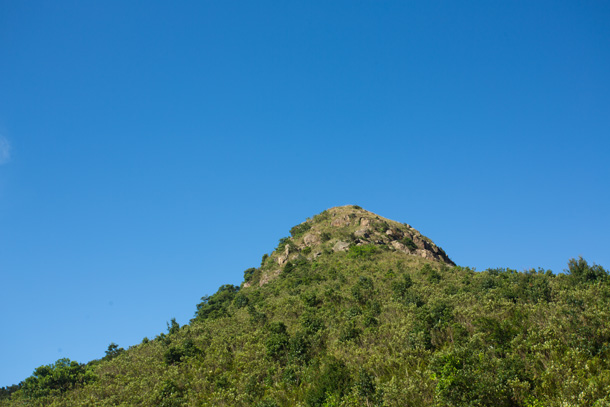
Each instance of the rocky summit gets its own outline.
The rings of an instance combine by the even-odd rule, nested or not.
[[[259,281],[260,286],[268,282],[281,273],[286,265],[290,268],[292,262],[304,257],[310,261],[315,259],[324,253],[343,252],[354,246],[373,246],[407,256],[417,256],[427,260],[441,262],[452,266],[456,265],[439,246],[431,240],[409,225],[385,218],[354,205],[349,205],[330,208],[298,225],[294,226],[290,231],[291,236],[281,240],[279,246],[269,257],[273,266],[267,267]],[[253,282],[247,282],[245,286],[250,286]]]

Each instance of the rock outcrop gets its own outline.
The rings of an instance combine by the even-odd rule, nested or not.
[[[370,245],[375,245],[410,256],[416,256],[431,261],[441,262],[450,265],[455,265],[443,250],[409,224],[396,222],[379,216],[356,206],[344,206],[331,208],[298,225],[291,230],[293,234],[289,241],[271,254],[268,259],[275,265],[261,274],[259,285],[264,284],[277,276],[293,261],[304,258],[311,261],[326,253],[339,253],[347,251],[353,246]]]

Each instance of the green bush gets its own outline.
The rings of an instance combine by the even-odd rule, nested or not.
[[[285,358],[290,338],[287,333],[285,324],[281,322],[272,322],[268,327],[270,334],[266,341],[266,353],[269,358],[279,361]]]
[[[403,304],[408,305],[413,304],[418,308],[424,305],[425,303],[424,301],[418,293],[412,290],[408,290],[403,294],[402,299]]]
[[[408,274],[404,274],[403,281],[396,281],[392,282],[391,286],[394,294],[394,298],[397,300],[404,300],[406,296],[409,289],[413,286],[413,282],[411,278]]]
[[[282,377],[282,381],[287,384],[292,385],[298,385],[300,380],[297,369],[293,366],[288,366],[283,372]]]
[[[92,372],[87,370],[85,365],[79,363],[66,358],[58,360],[53,364],[38,367],[30,377],[26,378],[22,385],[22,392],[26,397],[35,398],[43,397],[49,395],[60,394],[78,386],[81,386],[95,380],[96,376]]]
[[[20,383],[20,384],[3,387],[0,388],[0,401],[10,399],[11,395],[21,388],[23,384],[24,383]]]
[[[194,320],[215,319],[228,315],[227,311],[229,306],[238,292],[240,287],[229,284],[221,286],[216,293],[211,296],[204,296],[201,303],[197,304],[197,309]]]
[[[170,322],[167,323],[167,326],[168,334],[174,334],[180,331],[180,326],[177,322],[175,318],[172,318]],[[170,323],[171,321],[171,325]]]
[[[353,320],[348,320],[341,331],[339,335],[339,342],[346,342],[353,341],[358,339],[362,333],[362,330],[358,328]]]
[[[157,399],[157,405],[161,407],[181,407],[185,405],[184,398],[183,400],[184,393],[183,389],[179,387],[176,383],[170,380],[165,380],[162,385],[162,386],[158,392]]]
[[[167,365],[171,365],[179,363],[184,355],[183,349],[182,349],[178,347],[170,347],[165,351],[164,356],[164,361]]]
[[[336,395],[339,398],[346,394],[351,385],[352,380],[346,365],[341,361],[331,357],[323,367],[319,375],[317,375],[314,382],[306,394],[305,400],[308,407],[322,407],[328,396]]]
[[[441,274],[434,268],[429,264],[427,263],[421,268],[420,272],[422,275],[426,277],[427,281],[431,283],[435,283],[435,284],[440,282],[442,278]]]
[[[257,271],[256,268],[248,268],[248,269],[244,271],[244,280],[245,282],[249,282],[252,278],[255,272]],[[264,263],[264,260],[263,261]]]
[[[294,263],[290,261],[288,261],[284,266],[283,272],[288,274],[295,270],[295,266],[296,267]]]
[[[368,328],[375,327],[379,325],[379,320],[375,317],[373,313],[369,312],[368,312],[364,314],[363,321],[363,325]]]
[[[366,405],[370,405],[375,400],[376,387],[375,383],[374,378],[371,374],[361,367],[358,373],[358,377],[355,384],[359,396],[365,400]]]
[[[277,252],[282,252],[284,251],[286,246],[291,240],[291,238],[289,237],[284,237],[280,239],[279,240],[278,246],[276,249]]]
[[[306,306],[310,307],[315,307],[321,304],[321,300],[320,299],[315,291],[309,291],[303,294],[302,293],[301,298]]]
[[[257,407],[279,407],[279,405],[275,400],[268,398],[259,402],[254,406]]]
[[[362,245],[360,246],[352,246],[349,248],[347,256],[350,258],[355,258],[370,259],[374,254],[378,252],[378,248],[373,245]]]
[[[288,346],[289,350],[289,357],[292,362],[299,364],[303,364],[307,363],[310,359],[309,351],[311,346],[311,343],[308,335],[304,332],[298,332],[291,338],[290,338]]]
[[[250,304],[247,306],[248,314],[250,315],[250,319],[253,324],[263,324],[266,322],[267,318],[264,312],[262,312],[258,311],[254,305]]]
[[[379,221],[381,222],[376,222],[374,226],[376,231],[381,232],[379,233],[384,233],[390,228],[388,223],[384,221]]]
[[[244,294],[243,293],[239,293],[234,297],[233,304],[234,304],[236,308],[240,309],[245,307],[248,305],[249,301],[248,297]]]
[[[290,233],[292,237],[298,237],[302,235],[312,228],[310,227],[312,226],[310,222],[304,222],[298,225],[297,225],[290,229]]]
[[[321,319],[310,313],[304,313],[301,318],[301,325],[310,335],[324,329],[324,321]]]
[[[516,395],[512,383],[519,383],[524,389],[529,389],[532,383],[532,379],[528,375],[522,360],[511,356],[506,358],[498,359],[478,348],[477,343],[471,342],[462,347],[437,353],[431,360],[431,369],[434,373],[437,380],[435,395],[440,405],[456,405],[491,407],[510,407],[524,405],[516,400]]]
[[[110,360],[116,357],[125,352],[125,350],[117,344],[113,342],[111,342],[105,352],[105,356],[101,359],[106,360]]]
[[[418,248],[416,244],[408,237],[405,237],[399,241],[411,250],[417,250]]]
[[[374,287],[371,278],[364,276],[360,276],[356,284],[352,288],[352,297],[359,303],[363,305],[364,304],[375,295]]]
[[[585,283],[597,281],[598,280],[607,279],[608,273],[604,268],[598,265],[594,264],[591,266],[580,256],[578,260],[571,258],[568,263],[568,269],[567,271],[572,278],[577,281]]]

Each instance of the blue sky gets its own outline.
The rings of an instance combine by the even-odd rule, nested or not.
[[[126,347],[162,332],[173,316],[183,325],[192,317],[200,297],[227,283],[240,284],[245,268],[259,265],[262,254],[271,251],[292,226],[332,206],[354,204],[397,221],[409,223],[440,245],[457,264],[483,270],[489,267],[564,269],[569,258],[580,256],[610,268],[610,181],[610,6],[609,2],[525,1],[504,2],[282,1],[223,1],[147,2],[91,1],[17,2],[0,0],[0,260],[2,327],[0,338],[0,387],[21,381],[37,367],[65,357],[82,362],[102,357],[110,341]]]

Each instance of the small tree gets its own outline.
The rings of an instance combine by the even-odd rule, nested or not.
[[[124,352],[123,348],[119,347],[119,345],[113,342],[111,342],[108,347],[108,348],[105,353],[107,355],[102,359],[107,360],[109,360],[114,358]]]
[[[180,326],[177,322],[175,318],[172,318],[170,322],[171,323],[167,323],[167,329],[169,334],[173,334],[178,332],[180,328]]]
[[[607,278],[608,274],[606,270],[602,267],[598,265],[594,264],[591,266],[580,256],[577,260],[573,258],[569,260],[568,265],[568,270],[565,270],[574,278],[580,282],[592,282],[601,279]]]

